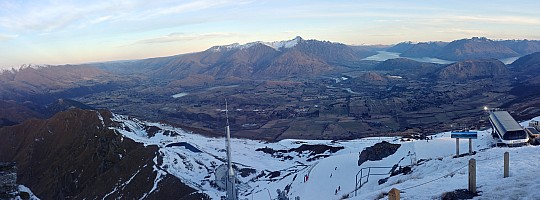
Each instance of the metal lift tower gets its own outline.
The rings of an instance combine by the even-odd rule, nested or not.
[[[236,179],[234,170],[232,164],[231,152],[230,135],[230,130],[228,116],[228,107],[227,102],[225,99],[226,107],[225,111],[226,113],[226,137],[227,157],[227,170],[228,168],[226,183],[226,199],[229,200],[238,200],[238,195],[237,190],[235,185],[235,181]]]

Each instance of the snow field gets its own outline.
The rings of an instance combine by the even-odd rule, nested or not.
[[[345,141],[313,140],[285,140],[275,143],[243,139],[231,139],[233,163],[240,169],[247,168],[257,171],[244,178],[238,174],[240,199],[265,199],[276,198],[278,189],[288,191],[288,196],[292,199],[298,195],[302,199],[339,199],[348,194],[350,199],[376,199],[381,197],[392,188],[402,189],[401,199],[437,199],[445,192],[467,188],[468,162],[471,157],[477,159],[477,186],[482,195],[474,199],[540,199],[532,191],[540,185],[532,177],[539,172],[540,148],[533,146],[517,148],[491,148],[494,141],[491,137],[490,130],[478,131],[478,139],[473,140],[473,150],[478,151],[476,155],[457,158],[452,158],[455,154],[455,139],[450,138],[450,131],[434,135],[432,140],[399,141],[400,138],[389,137],[369,138]],[[211,138],[188,132],[164,124],[145,122],[119,115],[114,115],[113,120],[119,122],[122,126],[113,128],[126,137],[147,145],[158,145],[163,164],[156,161],[155,169],[171,174],[179,178],[185,183],[209,195],[216,200],[225,193],[210,184],[214,181],[214,170],[225,161],[225,138]],[[368,182],[357,191],[358,196],[354,196],[356,174],[364,167],[391,167],[396,164],[404,166],[421,159],[425,160],[421,164],[413,167],[412,173],[390,177],[386,183],[379,185],[377,181],[389,175],[370,176]],[[298,147],[303,144],[322,144],[332,146],[341,146],[345,148],[333,154],[328,152],[322,153],[329,156],[308,162],[310,152],[295,153],[280,153],[293,159],[278,158],[255,149],[267,147],[276,150],[286,150]],[[359,152],[383,140],[401,145],[396,153],[379,161],[368,161],[357,167]],[[510,177],[502,180],[502,156],[505,151],[510,152]],[[166,144],[186,142],[203,152],[196,153],[180,146],[167,147]],[[153,137],[149,137],[145,130],[145,126],[155,126],[161,129]],[[460,153],[468,153],[468,140],[462,139],[460,143]],[[387,173],[390,169],[373,169],[371,173]],[[267,176],[271,172],[281,172],[278,176],[271,178]],[[164,135],[167,131],[179,134],[178,136]],[[309,180],[304,182],[305,175],[309,175]],[[266,175],[258,177],[263,171]]]

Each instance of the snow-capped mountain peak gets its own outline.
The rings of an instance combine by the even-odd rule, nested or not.
[[[18,72],[22,70],[30,68],[34,69],[38,69],[42,68],[49,67],[49,65],[45,65],[29,64],[22,64],[22,65],[18,67],[4,68],[0,68],[0,74],[1,74],[5,72],[14,72],[12,73]]]
[[[262,43],[273,48],[277,50],[279,50],[282,48],[291,48],[295,46],[301,41],[303,40],[300,36],[296,36],[295,38],[291,40],[283,41],[268,42]]]
[[[238,44],[240,43],[235,43],[227,45],[215,46],[211,47],[210,50],[215,52],[224,51],[234,50],[241,49],[245,49],[253,46],[259,44],[265,45],[273,48],[278,51],[279,51],[285,48],[285,49],[292,48],[298,44],[299,42],[303,40],[300,36],[296,36],[296,37],[290,40],[283,41],[265,42],[260,41],[247,43],[242,45]]]
[[[48,67],[48,65],[44,65],[32,64],[24,64],[20,66],[19,69],[20,70],[28,68],[38,69],[46,67]]]
[[[211,47],[209,50],[216,52],[223,51],[227,51],[229,50],[243,48],[241,47],[246,45],[241,45],[238,43],[234,43],[232,44],[227,45],[215,46]]]

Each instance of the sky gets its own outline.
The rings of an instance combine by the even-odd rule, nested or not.
[[[370,44],[393,44],[405,41],[449,41],[477,36],[483,36],[492,39],[540,39],[540,0],[517,0],[511,1],[489,0],[410,0],[406,1],[394,0],[367,1],[283,0],[205,0],[191,1],[155,0],[151,1],[139,0],[111,0],[107,1],[59,0],[0,0],[0,68],[16,67],[22,64],[72,64],[94,62],[137,59],[166,56],[202,51],[213,46],[258,41],[275,41],[288,40],[300,35],[303,39],[315,39],[355,45]]]

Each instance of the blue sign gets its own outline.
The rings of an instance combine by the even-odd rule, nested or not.
[[[477,132],[451,132],[451,138],[456,138],[473,139],[477,139]]]

